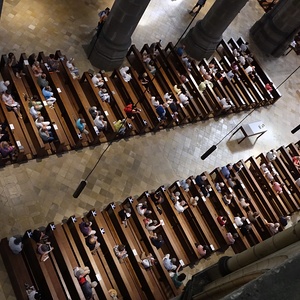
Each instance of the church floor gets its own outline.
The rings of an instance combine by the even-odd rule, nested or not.
[[[255,136],[237,145],[238,134],[226,138],[218,145],[218,149],[204,161],[199,158],[205,151],[218,142],[242,120],[249,113],[246,112],[166,130],[153,134],[139,136],[113,143],[89,179],[86,187],[78,199],[71,198],[73,193],[82,178],[88,174],[106,145],[101,145],[94,148],[87,148],[18,165],[13,165],[0,169],[0,238],[22,233],[27,229],[33,229],[53,221],[57,223],[73,214],[82,215],[91,208],[103,209],[111,201],[121,201],[130,195],[138,195],[145,191],[206,170],[210,172],[216,167],[255,155],[267,150],[294,142],[300,139],[300,132],[293,135],[289,132],[299,123],[300,101],[300,69],[284,81],[300,64],[300,57],[293,52],[277,59],[262,56],[250,41],[250,48],[277,86],[284,82],[280,87],[282,98],[271,106],[257,109],[244,120],[243,124],[262,119],[268,130],[254,145]],[[91,0],[79,1],[63,0],[42,1],[30,0],[5,0],[0,23],[0,54],[15,52],[17,57],[23,52],[29,53],[43,51],[47,54],[59,49],[69,57],[75,57],[75,62],[81,71],[94,69],[87,60],[83,48],[92,38],[97,22],[97,11],[111,5],[112,1],[101,1]],[[162,39],[163,47],[171,40],[175,44],[191,18],[187,11],[192,8],[196,0],[186,0],[166,1],[152,0],[131,40],[140,48],[144,44]],[[252,24],[265,13],[256,0],[250,0],[223,35],[225,39],[243,37],[248,40],[248,32]],[[0,299],[15,299],[2,259],[0,259]],[[210,260],[202,261],[192,270],[185,269],[189,278],[196,272],[218,261],[220,255],[214,254]],[[209,0],[196,18],[201,19],[215,1]],[[226,254],[232,255],[229,249]]]

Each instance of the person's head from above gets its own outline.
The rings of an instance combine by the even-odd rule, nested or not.
[[[223,221],[227,221],[227,216],[221,216],[221,218]]]
[[[54,54],[50,54],[49,57],[51,59],[55,59],[55,55]]]
[[[163,239],[162,235],[158,235],[157,238],[159,241],[163,241]]]
[[[10,82],[10,80],[9,82],[8,80],[4,82],[4,84],[6,87],[9,86]]]
[[[104,94],[105,92],[106,94],[107,90],[103,88],[101,90]]]
[[[80,124],[81,122],[82,124],[86,122],[85,121],[82,117],[80,120]]]
[[[15,57],[14,53],[11,52],[8,54],[8,58],[11,59],[15,58]]]
[[[232,234],[233,238],[238,238],[239,237],[238,233],[234,233]]]
[[[50,86],[46,86],[45,89],[45,90],[50,91],[51,91],[51,87]]]
[[[108,7],[106,7],[105,10],[106,13],[109,13],[110,12],[110,8]]]
[[[181,282],[185,280],[186,278],[186,274],[182,273],[177,277],[177,280]]]
[[[275,230],[276,229],[280,227],[280,224],[279,223],[275,223],[274,226]]]
[[[16,237],[14,241],[15,246],[16,245],[20,245],[18,244],[22,243],[22,237]]]
[[[44,117],[42,116],[40,116],[36,119],[40,122],[43,122],[44,121]]]
[[[42,79],[46,79],[46,74],[44,73],[42,73],[41,76]]]
[[[96,73],[96,77],[99,78],[101,78],[101,74],[100,73]]]
[[[230,170],[232,169],[232,164],[228,164],[225,166],[229,169],[227,170]]]
[[[90,223],[87,221],[85,222],[84,223],[84,227],[90,227]]]
[[[207,180],[207,177],[204,175],[202,175],[201,178],[203,181]]]
[[[45,252],[50,251],[51,248],[49,244],[42,244],[40,250],[41,248],[41,251],[45,253]]]
[[[40,65],[39,61],[36,61],[32,64],[35,66],[39,67]]]
[[[172,264],[174,264],[178,261],[177,260],[176,258],[172,258],[171,261]]]
[[[10,90],[6,90],[5,93],[5,94],[10,95],[11,95],[11,91]]]
[[[125,245],[119,245],[118,247],[118,251],[122,252],[123,251],[125,250]]]
[[[102,120],[104,120],[104,116],[102,115],[101,115],[98,117]]]
[[[88,240],[90,244],[95,244],[96,242],[96,238],[94,236],[90,236],[89,235]]]
[[[8,148],[9,146],[8,142],[4,141],[1,143],[1,147],[4,148]]]
[[[178,192],[175,192],[175,196],[178,197],[180,196],[180,192],[176,191]]]

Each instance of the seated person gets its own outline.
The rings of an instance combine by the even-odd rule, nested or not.
[[[92,222],[87,221],[83,221],[79,224],[79,228],[82,234],[86,237],[90,235],[95,235],[96,233],[96,231],[91,228]]]
[[[28,62],[31,67],[33,65],[36,60],[37,62],[37,57],[35,53],[32,53],[28,58]]]
[[[266,222],[266,225],[269,229],[271,234],[274,235],[277,233],[278,233],[280,225],[279,223],[272,223]]]
[[[223,195],[222,199],[225,204],[226,205],[230,205],[232,201],[233,197],[234,196],[230,193],[229,195],[225,194],[226,195]]]
[[[42,93],[46,100],[49,106],[52,107],[55,102],[56,102],[56,98],[54,96],[53,98],[53,93],[51,87],[49,86],[47,86],[42,89]]]
[[[54,54],[50,54],[48,60],[49,71],[52,72],[59,72],[59,61],[55,59],[55,55]]]
[[[48,253],[49,253],[55,248],[51,247],[50,242],[45,243],[47,244],[42,244],[38,243],[37,246],[37,250],[38,252],[41,256],[40,260],[43,261],[47,260],[49,258]]]
[[[91,284],[88,280],[87,282],[86,276],[91,273],[89,267],[80,268],[78,267],[75,268],[74,269],[74,274],[75,276],[78,280],[80,286],[85,297],[85,299],[92,299],[93,295],[92,287],[93,288],[94,288],[99,284],[95,281],[94,280]]]
[[[178,47],[176,51],[179,57],[182,57],[184,54],[185,45],[181,45],[183,46]]]
[[[134,107],[132,103],[128,104],[124,109],[124,110],[128,118],[134,119],[134,115],[136,114],[140,114],[141,113],[141,109]]]
[[[44,143],[50,143],[54,141],[55,140],[53,136],[52,132],[45,127],[41,127],[39,130],[39,134]]]
[[[8,125],[5,121],[4,123],[0,123],[0,142],[6,141],[9,142],[9,134],[6,129]]]
[[[189,191],[189,188],[191,184],[191,179],[187,178],[189,179],[184,180],[184,179],[179,181],[181,187],[187,192]]]
[[[148,70],[149,70],[152,75],[155,75],[156,71],[156,68],[155,68],[153,60],[152,60],[146,65]]]
[[[41,89],[45,88],[45,87],[49,86],[49,83],[46,78],[46,74],[43,73],[39,76],[38,77],[37,82]]]
[[[39,116],[35,121],[35,123],[38,129],[43,128],[41,127],[45,127],[48,131],[51,130],[51,126],[49,125],[52,124],[48,121],[44,121],[44,117],[43,116]]]
[[[227,165],[222,167],[221,170],[221,172],[226,179],[228,179],[230,176],[230,170],[232,169],[232,165],[231,164],[227,164]]]
[[[273,90],[273,84],[271,81],[269,84],[268,82],[265,86],[266,90],[270,92],[274,91]]]
[[[100,87],[99,89],[99,93],[98,93],[102,101],[105,102],[110,103],[110,95],[108,94],[106,89]]]
[[[93,252],[97,250],[100,246],[100,243],[97,241],[98,237],[92,234],[85,238],[85,240],[86,244],[89,249]]]
[[[151,268],[153,266],[157,264],[157,260],[153,257],[151,253],[147,256],[146,256],[145,252],[142,252],[140,256],[142,266],[147,270]]]
[[[3,158],[8,157],[6,156],[10,156],[12,158],[14,157],[15,149],[15,147],[7,143],[9,142],[5,141],[2,141],[0,144],[0,153]]]
[[[48,237],[42,230],[36,229],[32,232],[31,237],[36,243],[45,243],[48,238]]]
[[[195,197],[191,197],[190,200],[189,199],[191,205],[195,207],[198,205],[199,197],[197,196]]]
[[[107,130],[107,121],[104,120],[104,116],[100,114],[99,114],[95,117],[94,122],[95,126],[97,127],[99,131],[103,131]]]
[[[163,105],[159,105],[156,107],[156,111],[159,117],[162,121],[166,120],[166,111]]]
[[[151,199],[155,204],[156,205],[160,204],[164,202],[164,200],[160,192],[153,192],[155,193],[151,193],[150,196]]]
[[[227,221],[227,217],[225,216],[218,216],[217,219],[218,223],[222,226],[226,226],[225,225]]]
[[[125,249],[125,245],[117,245],[113,247],[115,254],[119,260],[121,260],[127,257],[128,257],[127,251]]]
[[[292,157],[293,163],[300,173],[300,156],[294,156]]]
[[[220,99],[221,98],[217,97],[217,101],[221,104],[223,110],[227,111],[228,110],[232,108],[232,106],[229,99],[224,98]]]
[[[151,232],[155,230],[160,226],[161,226],[161,222],[159,222],[156,220],[147,219],[150,221],[148,222],[146,222],[145,227],[149,232]]]
[[[279,222],[283,227],[287,226],[289,220],[290,222],[291,218],[292,217],[288,216],[284,217],[286,216],[280,216],[279,218]]]
[[[91,115],[94,120],[97,116],[99,112],[100,116],[102,114],[98,111],[96,106],[93,106],[89,108],[89,112]]]
[[[177,266],[175,264],[177,261],[177,259],[175,258],[170,259],[170,254],[166,254],[164,258],[163,259],[163,264],[167,271],[173,271],[177,269]]]
[[[141,84],[145,87],[148,92],[150,92],[149,87],[149,81],[147,77],[147,73],[144,73],[140,75],[139,74],[138,78]]]
[[[186,94],[186,93],[181,92],[179,95],[179,99],[182,104],[184,105],[188,105],[189,103],[189,99],[187,95]]]
[[[218,182],[216,183],[215,184],[216,189],[220,194],[222,192],[222,188],[224,188],[225,184],[222,182]]]
[[[273,149],[271,150],[268,152],[267,151],[266,157],[269,162],[270,162],[276,159],[277,155],[277,154],[276,150]]]
[[[153,245],[158,249],[159,249],[163,246],[164,242],[162,235],[158,235],[155,233],[154,232],[153,236],[150,237],[150,240],[152,244]]]
[[[100,73],[96,73],[98,74],[93,75],[92,79],[91,79],[95,87],[102,87],[104,84],[104,79],[103,81],[102,77]]]
[[[283,188],[284,184],[281,184],[275,181],[271,181],[270,183],[272,184],[272,187],[274,191],[278,194],[281,194],[283,191],[282,186]]]
[[[239,227],[243,227],[242,226],[247,224],[246,219],[247,218],[243,217],[242,218],[239,216],[235,217],[234,216],[234,220],[235,224]]]
[[[15,73],[17,78],[21,78],[20,74],[21,75],[26,75],[23,71],[23,64],[17,60],[14,54],[14,53],[11,52],[8,54],[7,65],[12,68],[13,72]]]
[[[12,109],[21,120],[22,118],[22,116],[20,112],[20,104],[14,100],[11,94],[10,90],[6,90],[2,95],[2,100],[5,104],[8,111],[12,111]]]
[[[123,136],[121,135],[125,135],[126,131],[126,126],[125,128],[126,121],[124,118],[123,120],[119,120],[114,122],[114,130],[117,134]]]
[[[125,226],[126,229],[127,225],[127,222],[128,220],[131,216],[131,209],[128,207],[127,207],[123,209],[118,212],[118,214],[121,220],[122,224],[126,225]]]
[[[250,222],[253,223],[257,221],[257,218],[261,215],[259,214],[261,213],[257,212],[248,211],[247,214],[247,216]]]
[[[248,208],[250,204],[248,203],[247,202],[245,198],[243,197],[242,196],[239,200],[239,201],[241,205],[244,209]]]
[[[178,272],[181,266],[180,264],[176,270],[175,274],[171,277],[174,284],[176,288],[180,288],[183,284],[183,282],[186,278],[186,275],[183,273],[179,274]]]
[[[231,234],[229,231],[227,234],[226,232],[226,236],[227,242],[230,246],[231,245],[235,243],[235,239],[239,237],[240,236],[236,233]]]
[[[14,254],[19,254],[22,250],[23,249],[22,236],[13,236],[11,237],[10,237],[8,241],[9,247]]]
[[[132,78],[131,74],[129,72],[129,67],[127,66],[120,68],[120,73],[123,78],[125,82],[129,82]]]
[[[248,235],[250,230],[252,230],[252,227],[249,223],[248,225],[246,221],[240,228],[241,233],[245,236]]]
[[[37,61],[35,61],[32,66],[32,70],[35,77],[38,77],[42,75],[43,73],[43,71],[41,67],[40,68],[40,63]]]
[[[44,299],[42,298],[42,294],[36,290],[34,286],[29,286],[29,285],[25,283],[26,293],[28,297],[28,300],[40,300]]]
[[[8,81],[0,81],[0,94],[5,93],[3,92],[7,91],[8,87],[10,84],[11,83],[7,80]]]
[[[197,251],[200,255],[202,259],[203,258],[208,254],[207,252],[209,249],[210,248],[206,245],[203,246],[197,243],[195,243],[196,249],[197,247]]]
[[[188,208],[188,207],[187,203],[183,200],[179,201],[177,200],[174,205],[176,210],[180,213],[184,212],[184,210]]]
[[[79,72],[78,68],[74,65],[74,58],[71,58],[67,60],[66,65],[74,79],[76,78],[80,78]]]
[[[79,129],[80,133],[89,134],[89,133],[86,129],[86,124],[84,119],[80,118],[78,119],[77,119],[76,123],[76,127]]]
[[[152,211],[147,209],[149,208],[148,207],[147,202],[141,202],[137,204],[136,207],[137,211],[139,215],[144,216],[144,215],[146,216],[152,213]]]

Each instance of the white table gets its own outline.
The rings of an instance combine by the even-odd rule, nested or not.
[[[239,144],[247,137],[258,135],[255,141],[267,131],[267,130],[264,123],[261,121],[257,121],[252,123],[251,123],[240,126],[233,134],[233,135],[240,130],[241,130],[244,136],[238,143]]]

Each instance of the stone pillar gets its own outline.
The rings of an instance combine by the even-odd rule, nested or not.
[[[252,39],[257,46],[263,52],[271,55],[275,57],[278,57],[282,55],[292,41],[294,37],[300,29],[300,0],[281,0],[273,9],[263,16],[260,20],[256,22],[250,30],[250,35]]]
[[[126,55],[127,51],[131,44],[131,36],[150,1],[151,0],[116,0],[114,3],[109,16],[97,40],[95,36],[91,43],[89,53],[89,57],[91,64],[101,69],[108,71],[118,67],[122,64]]]
[[[231,257],[227,257],[221,258],[219,264],[222,274],[225,275],[235,271],[244,267],[279,250],[284,248],[300,240],[300,223],[297,224],[279,233],[268,239],[263,241],[256,245],[242,252]]]
[[[189,30],[188,34],[184,38],[182,42],[186,47],[185,49],[188,55],[197,60],[200,60],[204,58],[208,58],[212,55],[220,41],[222,40],[222,34],[240,11],[244,7],[248,0],[217,0],[202,20],[198,21],[194,27]]]

